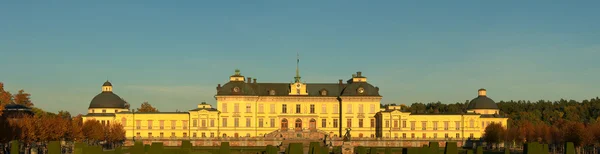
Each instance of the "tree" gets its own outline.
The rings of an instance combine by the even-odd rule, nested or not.
[[[104,128],[104,127],[101,123],[96,120],[88,120],[84,122],[82,128],[83,134],[88,141],[89,142],[93,143],[97,143],[105,139]]]
[[[83,124],[83,122],[82,115],[80,114],[75,117],[72,118],[72,120],[70,120],[70,127],[68,133],[66,134],[67,136],[66,138],[72,141],[80,141],[84,139],[85,137],[82,130]]]
[[[506,130],[501,124],[497,123],[492,123],[485,128],[485,132],[483,136],[485,142],[486,141],[488,143],[496,144],[496,147],[500,147],[498,145],[503,142],[503,141],[505,138]]]
[[[4,86],[4,85],[1,81],[0,83],[0,117],[2,114],[3,109],[4,111],[4,106],[7,104],[12,103],[12,96],[9,91],[5,91]]]
[[[137,109],[137,112],[159,112],[156,108],[152,107],[152,105],[147,102],[143,102],[145,103],[142,103],[140,108]]]
[[[24,105],[28,107],[32,107],[33,105],[33,104],[30,99],[31,94],[27,93],[22,89],[18,91],[18,93],[13,96],[15,104],[19,104]]]
[[[119,143],[125,140],[125,131],[122,125],[118,123],[114,123],[109,126],[106,127],[106,139],[109,144],[113,145],[117,143]]]

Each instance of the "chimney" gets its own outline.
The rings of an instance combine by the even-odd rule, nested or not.
[[[254,78],[253,81],[253,83],[256,83],[256,80],[258,79]]]
[[[251,77],[247,77],[247,83],[251,83],[252,78]]]
[[[343,85],[343,80],[341,79],[339,79],[339,85]]]
[[[220,90],[221,86],[219,83],[218,86],[215,88],[218,90]]]
[[[362,77],[362,74],[361,76],[362,72],[358,71],[357,73],[357,77]]]

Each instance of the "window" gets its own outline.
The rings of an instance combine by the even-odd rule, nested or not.
[[[193,125],[192,123],[193,127],[197,127],[198,125],[198,119],[192,119],[193,121]]]
[[[270,90],[269,93],[269,95],[276,95],[276,94],[275,90]]]
[[[194,132],[192,137],[195,138],[197,137],[197,133],[195,132]]]
[[[327,105],[326,104],[322,104],[322,109],[321,113],[328,113],[326,112],[327,110]]]
[[[161,131],[163,128],[164,130],[164,120],[160,120],[159,123]]]
[[[261,113],[263,113],[264,109],[264,104],[259,104],[258,112]]]
[[[137,132],[136,135],[139,139],[141,137],[141,133],[139,132]]]
[[[398,133],[394,133],[394,138],[398,138]]]
[[[322,128],[326,128],[326,119],[322,119]]]
[[[263,120],[261,117],[258,122],[259,127],[263,128],[261,127],[263,127]]]
[[[375,128],[375,119],[370,119],[370,124],[371,128]]]
[[[423,133],[422,136],[422,138],[427,138],[426,135],[426,133]]]
[[[136,125],[136,129],[141,129],[141,120],[136,120],[136,124],[134,125]]]
[[[460,138],[460,133],[456,133],[456,138]]]
[[[352,119],[347,119],[347,128],[352,128]]]
[[[273,128],[275,127],[275,120],[276,119],[272,118],[270,120],[270,127]]]
[[[234,111],[235,113],[239,113],[239,103],[235,103],[234,106]]]
[[[470,127],[473,128],[474,126],[474,120],[470,120]]]
[[[282,113],[287,113],[287,105],[286,104],[282,104]]]
[[[359,104],[358,109],[358,113],[363,113],[363,107],[364,105],[363,104]]]
[[[294,113],[301,113],[301,105],[300,104],[296,104],[296,112]]]
[[[125,127],[127,123],[127,121],[125,117],[122,118],[122,123],[123,127]]]
[[[106,110],[102,110],[102,113],[106,113]]]
[[[423,121],[422,124],[422,130],[426,130],[427,126],[427,122]]]
[[[339,108],[338,104],[334,104],[333,107],[333,113],[337,114],[339,110]]]
[[[326,90],[322,90],[321,93],[322,96],[326,96],[327,95],[327,91]]]
[[[413,133],[411,133],[411,138],[415,139],[413,138],[415,138],[415,134]]]
[[[333,119],[333,126],[334,128],[338,128],[338,119]]]
[[[227,104],[225,103],[222,104],[222,109],[221,109],[223,113],[227,113]]]
[[[402,128],[406,128],[407,126],[406,125],[406,121],[402,121]]]
[[[398,128],[398,120],[394,120],[394,128]]]
[[[352,104],[347,104],[347,113],[352,113]]]
[[[434,133],[434,134],[433,138],[437,138],[437,133]]]
[[[249,104],[246,104],[246,113],[251,113],[251,104],[247,103]]]
[[[152,133],[150,131],[148,134],[148,138],[152,138]]]
[[[176,136],[174,131],[173,133],[172,131],[171,136],[171,137],[175,137]]]
[[[171,129],[176,129],[176,120],[172,120],[171,123]]]
[[[188,125],[188,121],[186,120],[184,120],[182,121],[183,129],[187,129]]]
[[[375,104],[371,104],[370,107],[370,113],[375,113]]]
[[[184,132],[183,135],[184,138],[187,137],[187,133]]]
[[[119,110],[115,110],[115,113],[119,112],[117,111]]]
[[[411,130],[415,130],[415,126],[416,128],[415,124],[416,122],[415,121],[411,121]]]
[[[433,124],[433,130],[438,130],[438,121],[434,121]]]
[[[205,138],[206,137],[206,133],[204,132],[202,132],[201,135],[202,138]],[[194,134],[195,134],[195,133],[194,132]]]
[[[485,124],[482,120],[481,124],[481,128],[485,128]]]
[[[148,129],[152,129],[152,120],[148,120],[147,123],[148,121]]]
[[[234,118],[234,127],[239,127],[239,118]]]
[[[445,138],[449,138],[449,134],[447,133],[445,133]]]
[[[162,132],[160,132],[160,138],[164,138],[164,133]]]
[[[106,125],[104,120],[101,121],[102,125]]]
[[[402,133],[402,138],[406,138],[406,133]]]
[[[362,128],[363,126],[363,119],[359,119],[359,128]]]
[[[316,105],[312,104],[310,106],[310,113],[313,114],[315,113],[315,106]]]
[[[92,110],[92,113],[95,113],[95,110]]]
[[[449,121],[444,121],[444,130],[449,130]]]
[[[222,121],[222,125],[223,127],[227,127],[227,118],[223,118]]]
[[[210,122],[210,127],[214,127],[214,119],[211,119]]]
[[[203,127],[206,127],[206,120],[204,118],[201,123],[202,128]]]
[[[210,134],[211,139],[212,138],[214,137],[214,133],[212,131]]]
[[[390,122],[391,121],[387,120],[385,122],[385,127],[388,128],[390,127]]]
[[[474,134],[472,133],[470,133],[470,138],[474,138]]]
[[[270,104],[270,111],[271,113],[275,113],[275,104]]]
[[[456,130],[460,130],[461,123],[459,122],[461,121],[456,121],[455,124],[455,128]]]

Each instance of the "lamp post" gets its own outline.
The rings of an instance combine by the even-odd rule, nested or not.
[[[218,128],[217,133],[217,137],[219,140],[221,136],[220,133],[220,126],[221,125],[217,124]],[[217,118],[219,124],[220,122],[220,117],[221,111],[218,111],[218,117]]]

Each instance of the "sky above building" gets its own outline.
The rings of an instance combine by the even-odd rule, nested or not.
[[[114,84],[114,92],[137,108],[146,100],[161,111],[190,110],[203,101],[214,104],[217,84],[224,84],[237,68],[244,76],[257,78],[257,82],[292,82],[295,74],[296,54],[300,53],[300,71],[303,81],[310,83],[337,83],[338,79],[349,79],[356,71],[362,71],[370,83],[379,87],[384,103],[410,104],[416,102],[436,102],[450,103],[461,102],[476,97],[478,88],[487,88],[489,97],[495,100],[557,100],[562,98],[580,100],[598,96],[600,69],[600,26],[598,1],[559,2],[537,1],[376,1],[342,0],[314,1],[142,1],[24,1],[0,1],[0,82],[4,82],[7,89],[15,94],[21,88],[30,93],[35,106],[50,111],[66,110],[75,113],[85,113],[91,99],[101,91],[101,85],[108,79]]]

